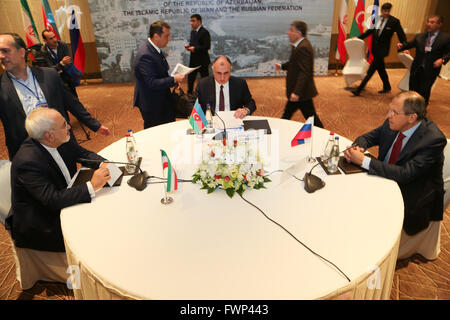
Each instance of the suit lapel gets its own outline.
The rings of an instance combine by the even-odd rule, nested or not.
[[[397,160],[397,164],[405,158],[409,158],[409,153],[417,147],[418,143],[421,139],[425,132],[425,128],[426,124],[424,119],[421,124],[416,130],[401,151]]]
[[[17,110],[23,118],[23,119],[27,118],[22,104],[20,100],[14,85],[7,72],[4,72],[3,76],[2,77],[2,89],[5,93],[4,98],[5,101],[9,101],[10,102],[6,104],[8,105],[9,104],[13,107],[17,108]]]
[[[385,140],[383,144],[381,145],[380,146],[379,155],[378,159],[382,161],[384,161],[385,158],[387,153],[392,145],[396,136],[398,132],[397,131],[393,131],[389,129],[389,131],[384,140]]]
[[[166,59],[163,54],[162,51],[160,52],[157,51],[149,41],[147,44],[147,45],[150,51],[154,53],[154,55],[158,56],[160,60],[164,70],[164,72],[168,74],[169,66]]]
[[[64,175],[58,165],[55,161],[51,155],[39,142],[32,139],[32,140],[35,144],[41,151],[45,159],[46,163],[48,163],[50,167],[51,172],[54,172],[58,177],[64,185],[67,185],[66,179],[65,179]]]

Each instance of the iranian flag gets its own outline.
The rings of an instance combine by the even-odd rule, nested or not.
[[[22,8],[22,14],[26,38],[27,47],[31,47],[32,46],[40,43],[39,37],[37,31],[27,0],[20,0]]]
[[[166,192],[171,192],[177,190],[177,176],[175,171],[172,166],[167,154],[164,150],[161,150],[162,161],[163,169],[163,173],[166,168],[167,168],[167,181]]]
[[[347,15],[347,0],[341,0],[341,4],[338,25],[339,25],[338,38],[337,44],[336,59],[341,61],[342,65],[345,65],[346,57],[346,49],[344,43],[346,39],[347,35],[348,16]]]
[[[358,0],[357,3],[354,14],[354,18],[352,24],[352,26],[350,32],[349,37],[357,37],[361,35],[363,33],[364,29],[363,25],[365,12],[365,5],[364,0]]]

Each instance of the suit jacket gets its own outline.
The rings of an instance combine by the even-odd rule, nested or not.
[[[441,68],[433,68],[433,62],[443,57],[445,65],[450,59],[450,35],[440,31],[436,37],[434,42],[432,46],[432,51],[428,53],[425,52],[426,40],[428,36],[428,33],[418,34],[415,37],[412,41],[406,43],[399,51],[401,51],[412,48],[416,48],[416,54],[411,67],[411,74],[414,75],[417,69],[421,67],[424,62],[424,69],[426,73],[430,78],[434,78],[438,76],[440,72]]]
[[[314,97],[318,94],[314,81],[314,52],[310,42],[307,38],[304,38],[296,48],[292,52],[289,61],[281,65],[283,70],[287,70],[286,83],[286,93],[289,100],[291,93],[294,93],[300,97],[300,101],[312,99]]]
[[[170,88],[175,85],[174,78],[168,75],[169,66],[163,55],[158,53],[158,51],[153,47],[149,41],[146,41],[139,49],[135,58],[133,66],[134,72],[136,79],[133,105],[138,107],[143,115],[154,121],[154,125],[162,124],[175,121],[175,113]]]
[[[231,75],[229,80],[230,110],[237,110],[238,108],[245,107],[249,109],[251,115],[256,109],[256,105],[249,90],[247,83],[244,79],[232,76]],[[194,98],[198,98],[199,102],[202,107],[203,111],[206,111],[207,104],[210,104],[213,114],[216,106],[216,96],[215,81],[213,76],[211,76],[200,79],[196,88]]]
[[[202,25],[197,33],[192,29],[189,44],[195,47],[194,52],[191,52],[190,59],[190,67],[204,66],[208,66],[210,63],[209,48],[210,50],[211,44],[210,33]]]
[[[369,173],[394,180],[398,183],[404,200],[404,217],[403,228],[407,234],[413,235],[428,227],[429,222],[442,220],[443,214],[443,164],[444,158],[443,151],[447,141],[445,136],[431,120],[424,119],[402,150],[395,165],[383,162],[398,132],[390,129],[388,119],[381,126],[366,134],[357,138],[354,143],[364,148],[368,148],[375,145],[379,145],[379,155],[377,160],[371,160]]]
[[[64,252],[65,248],[60,223],[60,213],[61,209],[80,203],[90,202],[91,198],[86,184],[77,185],[67,190],[67,184],[62,172],[48,151],[36,140],[27,137],[11,163],[11,198],[12,202],[10,211],[6,220],[6,226],[11,232],[12,237],[17,247],[46,251]],[[85,158],[93,160],[106,160],[96,154],[79,146],[73,136],[70,141],[60,146],[58,150],[68,169],[71,176],[75,175],[77,158]],[[87,163],[83,165],[98,169],[98,164]]]
[[[399,20],[393,16],[389,16],[389,17],[380,35],[378,35],[378,29],[369,29],[357,38],[364,39],[372,34],[372,52],[374,56],[385,57],[389,55],[389,51],[390,47],[391,39],[394,33],[397,33],[398,38],[401,43],[406,43],[406,37],[402,27]]]
[[[40,86],[47,102],[48,106],[57,110],[63,115],[67,122],[69,122],[69,117],[67,111],[69,111],[79,120],[93,131],[97,131],[101,125],[97,120],[93,118],[76,97],[75,97],[65,89],[63,84],[57,73],[54,69],[31,67],[32,72]],[[0,118],[4,126],[6,145],[8,149],[9,157],[12,160],[15,154],[24,140],[26,139],[28,135],[25,129],[25,123],[26,115],[13,83],[5,71],[0,77]]]

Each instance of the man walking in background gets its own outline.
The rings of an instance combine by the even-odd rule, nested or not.
[[[300,109],[305,119],[305,120],[314,115],[314,123],[316,127],[324,127],[315,110],[312,98],[318,94],[314,81],[314,52],[310,42],[306,37],[307,33],[307,24],[302,21],[294,21],[287,32],[291,43],[293,47],[289,61],[283,64],[275,63],[276,71],[283,70],[287,70],[286,83],[286,92],[288,100],[282,118],[290,120],[295,110]]]
[[[375,72],[377,71],[383,83],[383,89],[377,92],[381,94],[391,92],[391,87],[388,75],[386,71],[384,59],[389,53],[391,39],[395,31],[401,43],[406,43],[406,37],[402,27],[398,19],[390,15],[392,4],[388,3],[384,3],[381,8],[381,16],[376,20],[374,28],[369,29],[357,38],[364,39],[370,35],[372,35],[372,48],[373,60],[369,68],[365,77],[357,88],[351,91],[355,96],[359,96],[361,91],[362,91]]]
[[[186,50],[190,52],[190,60],[189,67],[196,67],[200,66],[200,68],[195,70],[188,75],[188,94],[193,94],[194,83],[196,79],[198,71],[202,78],[209,76],[208,68],[210,63],[209,50],[211,46],[211,42],[210,35],[207,29],[204,28],[202,24],[202,18],[199,14],[195,14],[190,17],[190,22],[192,29],[189,44],[185,45]]]

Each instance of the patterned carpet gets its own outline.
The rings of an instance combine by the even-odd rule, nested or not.
[[[320,95],[314,99],[317,111],[326,128],[352,140],[382,123],[388,109],[388,104],[394,95],[401,91],[396,87],[404,73],[405,69],[390,69],[388,73],[394,90],[390,94],[380,95],[376,92],[383,87],[380,80],[376,74],[359,97],[353,97],[349,91],[344,90],[345,84],[343,77],[331,75],[324,77],[316,77],[316,84]],[[112,136],[106,137],[90,132],[90,140],[86,141],[86,136],[75,118],[71,123],[76,136],[84,147],[94,151],[98,151],[124,136],[129,127],[136,132],[143,129],[143,122],[137,109],[132,107],[133,83],[115,84],[103,84],[99,81],[92,80],[78,88],[80,99],[91,114],[112,130]],[[427,261],[418,255],[397,263],[391,295],[391,299],[397,300],[422,299],[450,299],[450,208],[447,208],[441,229],[441,255],[434,261]],[[64,284],[39,282],[31,289],[22,292],[15,278],[15,268],[9,236],[0,224],[0,299],[51,300],[60,300],[73,299],[73,294]],[[256,115],[280,118],[286,102],[285,93],[284,78],[249,79],[248,84],[257,105]],[[450,81],[438,79],[432,93],[427,116],[438,125],[446,136],[450,136],[450,122],[449,103]],[[4,141],[3,128],[0,128],[0,159],[8,159]],[[301,114],[297,111],[292,120],[304,122]],[[371,152],[377,154],[375,147]]]

